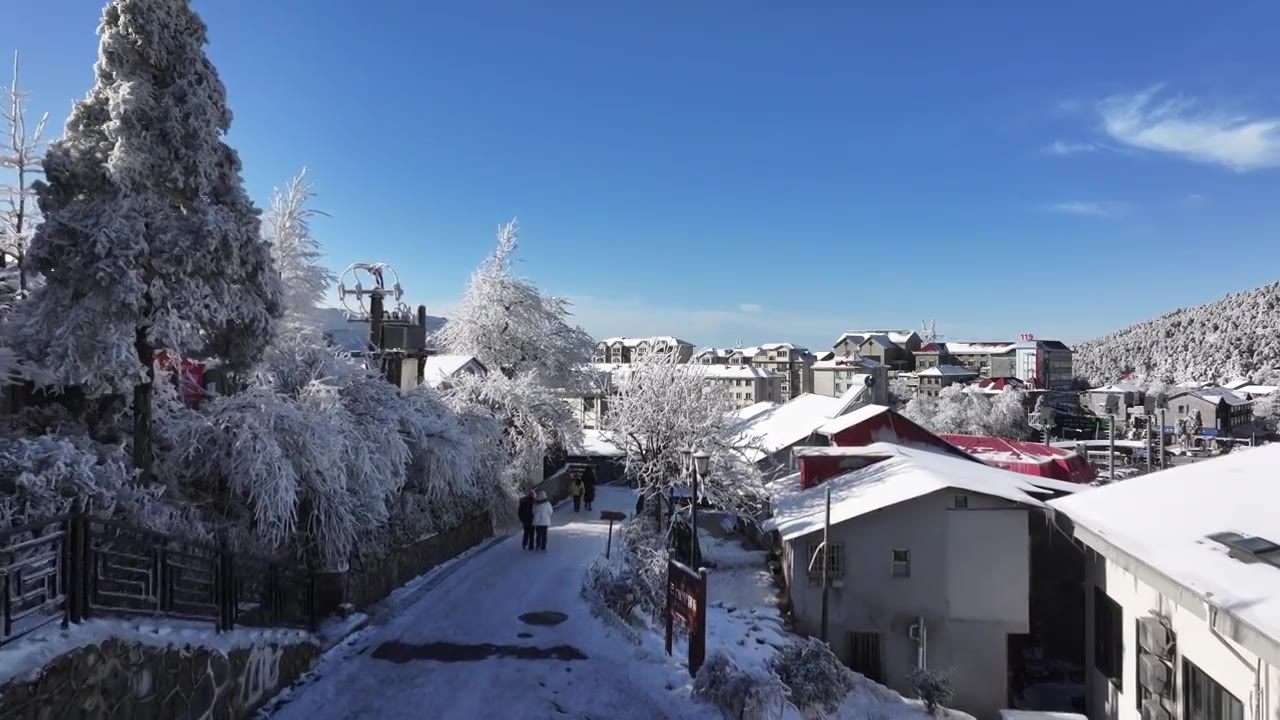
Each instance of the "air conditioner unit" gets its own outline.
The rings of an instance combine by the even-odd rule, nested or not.
[[[1139,665],[1141,684],[1156,695],[1163,696],[1168,694],[1171,671],[1168,665],[1162,660],[1152,655],[1144,655],[1141,658]]]
[[[1166,658],[1170,656],[1174,638],[1172,632],[1165,624],[1162,618],[1155,616],[1139,618],[1138,625],[1139,645],[1147,652],[1162,658]]]
[[[1142,720],[1171,720],[1171,714],[1160,704],[1158,700],[1153,699],[1143,702],[1141,710],[1141,716]]]

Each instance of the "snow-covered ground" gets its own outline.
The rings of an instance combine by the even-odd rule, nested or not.
[[[287,692],[267,715],[280,720],[322,720],[420,718],[600,718],[649,720],[655,718],[716,719],[720,713],[690,699],[688,673],[649,643],[636,646],[592,614],[580,594],[585,569],[605,548],[608,524],[598,519],[601,510],[634,511],[634,499],[628,489],[599,487],[594,512],[574,514],[568,504],[557,508],[545,553],[522,551],[518,537],[506,538],[430,575],[393,598],[397,612],[371,612],[372,625],[333,650],[303,684]],[[556,612],[567,617],[557,624],[538,624],[557,620]],[[546,615],[521,620],[528,612]]]

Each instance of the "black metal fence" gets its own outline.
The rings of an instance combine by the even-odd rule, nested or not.
[[[233,629],[236,625],[294,627],[315,629],[317,622],[315,575],[310,571],[232,551],[224,543],[217,545],[188,541],[114,521],[90,517],[76,503],[72,512],[0,531],[0,645],[59,620],[65,626],[94,616],[113,615],[149,616],[213,622],[218,631]]]

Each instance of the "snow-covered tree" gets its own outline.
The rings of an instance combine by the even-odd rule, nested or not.
[[[327,214],[309,205],[314,196],[313,185],[307,184],[305,167],[286,187],[274,189],[270,207],[264,219],[263,232],[270,243],[283,286],[283,321],[287,328],[315,327],[318,311],[322,305],[327,292],[335,283],[336,275],[323,264],[323,253],[321,245],[311,234],[310,220]]]
[[[440,332],[440,344],[450,353],[476,356],[486,366],[509,376],[535,370],[546,384],[557,387],[573,386],[582,367],[591,359],[595,343],[584,330],[571,324],[570,302],[566,299],[544,294],[533,283],[514,274],[512,266],[518,246],[517,224],[514,220],[498,229],[498,247],[473,274],[457,311]]]
[[[1253,415],[1259,427],[1265,432],[1274,433],[1280,430],[1280,393],[1273,393],[1260,397],[1252,402]]]
[[[910,401],[903,412],[906,416],[936,433],[955,434],[986,435],[1018,440],[1029,438],[1031,427],[1026,409],[1027,392],[1017,389],[1007,389],[994,395],[992,399],[968,386],[953,385],[942,390],[937,397],[920,396]]]
[[[708,384],[700,365],[680,363],[670,356],[651,356],[631,365],[625,379],[618,380],[618,393],[610,398],[610,409],[602,428],[607,438],[624,452],[627,473],[638,482],[647,503],[653,504],[669,495],[672,489],[688,485],[682,473],[681,449],[704,450],[711,455],[709,474],[700,485],[701,495],[714,505],[730,509],[753,508],[762,493],[760,471],[744,454],[758,445],[755,439],[742,433],[727,392],[720,384]]]
[[[272,336],[273,319],[280,311],[280,284],[269,246],[261,237],[258,212],[243,189],[238,154],[223,141],[232,121],[224,88],[204,50],[207,29],[187,0],[113,0],[105,8],[99,28],[100,44],[93,88],[73,108],[62,138],[52,143],[44,160],[45,181],[34,184],[45,221],[37,228],[28,252],[30,268],[43,274],[45,282],[25,304],[17,336],[26,353],[43,365],[47,384],[78,387],[88,395],[133,393],[135,465],[146,470],[151,464],[150,437],[155,354],[159,350],[214,356],[232,371],[250,365]]]
[[[0,110],[5,132],[0,148],[0,167],[11,174],[10,182],[0,187],[7,203],[0,228],[0,265],[8,266],[11,260],[17,267],[17,293],[26,294],[27,280],[24,260],[34,229],[39,223],[40,215],[31,184],[42,172],[40,162],[44,147],[43,134],[48,118],[47,112],[29,126],[27,118],[27,102],[29,94],[20,88],[19,54],[15,52],[12,83],[7,89],[5,106]]]

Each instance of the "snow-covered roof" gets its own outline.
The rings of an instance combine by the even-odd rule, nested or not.
[[[1207,381],[1184,381],[1176,384],[1175,387],[1185,389],[1195,389],[1211,387],[1214,383]]]
[[[1211,403],[1218,404],[1238,405],[1249,404],[1248,400],[1225,388],[1214,386],[1209,387],[1188,389],[1172,394],[1167,398],[1166,402],[1188,395],[1194,396]]]
[[[764,343],[759,346],[759,348],[767,351],[772,350],[785,349],[807,353],[810,351],[805,347],[783,342],[785,343]]]
[[[1144,393],[1144,389],[1137,384],[1129,382],[1118,382],[1112,384],[1096,388],[1090,389],[1086,392],[1093,393],[1117,394],[1130,393]]]
[[[1250,384],[1234,388],[1234,392],[1238,394],[1259,395],[1268,395],[1280,390],[1280,386],[1270,385],[1258,385]]]
[[[779,406],[778,403],[767,401],[761,401],[737,410],[733,414],[738,422],[748,422],[757,416],[774,408]]]
[[[620,457],[626,455],[623,450],[606,438],[605,434],[597,429],[584,429],[582,442],[570,449],[570,455],[590,457]]]
[[[763,524],[765,530],[777,530],[785,541],[823,529],[826,489],[831,489],[831,523],[835,525],[869,513],[941,490],[952,488],[997,497],[1030,506],[1043,507],[1043,503],[1031,494],[1039,490],[1019,474],[931,451],[907,448],[889,443],[876,443],[859,449],[866,456],[883,456],[889,459],[832,477],[814,487],[801,490],[798,472],[768,485],[774,515]]]
[[[803,440],[813,434],[839,411],[843,403],[839,398],[809,393],[804,393],[783,404],[775,406],[757,414],[744,425],[739,434],[740,439],[751,444],[744,454],[753,462],[757,462],[772,454]]]
[[[839,345],[847,340],[856,338],[856,342],[860,344],[870,337],[877,336],[885,337],[892,343],[898,345],[902,345],[909,341],[912,336],[916,335],[915,331],[907,330],[861,330],[857,331],[846,331],[833,343],[833,347]]]
[[[939,365],[919,372],[918,376],[926,377],[941,376],[977,376],[979,372],[963,366],[947,365]]]
[[[891,409],[886,406],[870,404],[855,409],[841,415],[822,425],[818,430],[822,435],[834,435],[846,429]]]
[[[1231,390],[1237,390],[1252,384],[1251,380],[1245,379],[1238,379],[1222,385],[1224,387]]]
[[[691,357],[696,358],[700,358],[708,356],[717,357],[728,357],[734,352],[732,349],[728,349],[711,347],[707,347],[700,350]]]
[[[834,356],[832,358],[818,361],[813,364],[812,368],[816,370],[855,369],[875,370],[882,367],[882,363],[871,359],[854,356]]]
[[[948,353],[961,355],[968,354],[1004,354],[1015,350],[1015,343],[1002,341],[990,342],[954,342],[948,341],[943,343]]]
[[[680,345],[693,346],[688,342],[672,336],[655,336],[651,337],[641,337],[637,338],[623,337],[608,338],[599,342],[608,345],[621,344],[625,347],[635,348],[644,343],[651,345],[665,342],[669,345]]]
[[[747,365],[689,365],[690,371],[699,372],[709,378],[732,379],[754,379],[780,377],[778,373],[770,370]]]
[[[1149,570],[1198,596],[1194,603],[1206,602],[1256,632],[1254,652],[1262,654],[1269,642],[1271,663],[1280,662],[1280,567],[1263,562],[1245,562],[1231,557],[1226,546],[1207,537],[1216,533],[1233,532],[1280,542],[1280,483],[1276,479],[1276,468],[1280,466],[1280,443],[1242,451],[1130,479],[1050,502],[1050,506],[1087,532],[1081,540],[1123,565],[1136,559],[1140,570]],[[1176,591],[1157,588],[1166,596]],[[1173,597],[1184,605],[1189,598]],[[1248,648],[1252,643],[1237,639]]]
[[[861,383],[855,379],[849,388],[839,396],[839,408],[831,415],[834,417],[842,415],[870,402],[872,398],[871,388],[866,384],[865,379],[873,376],[863,374]],[[860,377],[855,374],[855,378]]]
[[[432,387],[436,387],[447,380],[454,377],[468,365],[472,365],[478,372],[483,373],[487,372],[487,368],[473,355],[432,355],[425,358],[423,377],[423,384]]]

